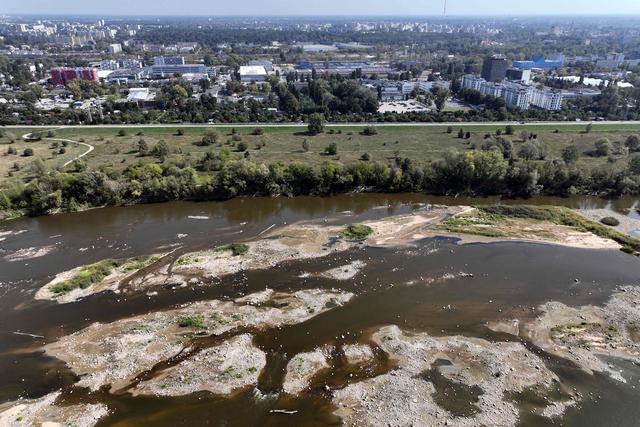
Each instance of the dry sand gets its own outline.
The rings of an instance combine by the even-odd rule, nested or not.
[[[60,392],[53,392],[39,399],[29,400],[21,400],[0,405],[0,427],[38,426],[38,425],[50,427],[63,426],[88,427],[96,425],[98,421],[109,413],[108,408],[102,404],[81,404],[65,406],[56,403],[60,396]]]
[[[97,323],[44,347],[47,354],[65,361],[73,372],[80,376],[79,386],[96,390],[105,385],[111,384],[112,390],[118,390],[130,384],[136,376],[150,369],[159,363],[188,350],[195,335],[210,336],[227,332],[233,337],[233,331],[251,328],[267,328],[302,322],[316,315],[346,303],[354,295],[345,292],[318,290],[302,290],[292,294],[270,293],[267,300],[262,292],[257,298],[262,304],[250,304],[247,297],[239,302],[214,300],[198,302],[181,308],[147,314],[120,320],[107,324]],[[187,318],[196,319],[198,324],[194,327],[180,327],[179,323]],[[233,355],[241,356],[238,352]]]
[[[558,380],[555,374],[546,368],[542,360],[519,343],[499,342],[493,343],[480,339],[456,336],[435,338],[425,334],[407,334],[394,325],[381,329],[373,334],[373,340],[399,364],[399,368],[386,374],[352,384],[335,392],[333,402],[338,408],[335,413],[340,416],[345,424],[370,426],[389,425],[445,425],[466,426],[489,425],[509,426],[518,423],[519,413],[515,404],[505,398],[507,394],[533,388],[545,392]],[[437,369],[450,381],[467,386],[479,386],[482,391],[476,404],[478,412],[469,416],[455,416],[434,401],[435,386],[421,376],[440,360],[446,360],[451,364]]]
[[[147,381],[141,382],[133,391],[133,395],[146,394],[165,396],[173,396],[189,394],[200,391],[208,391],[215,394],[228,395],[241,388],[257,384],[259,374],[266,364],[266,354],[252,344],[252,336],[248,334],[242,334],[234,337],[217,346],[208,348],[188,359],[184,360],[174,367],[165,370],[159,375]]]

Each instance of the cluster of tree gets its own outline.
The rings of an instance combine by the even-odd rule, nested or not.
[[[447,195],[502,195],[514,197],[526,197],[539,194],[566,195],[581,193],[590,194],[638,194],[640,190],[640,154],[633,155],[627,163],[608,163],[590,170],[578,167],[575,162],[579,154],[568,146],[562,154],[562,159],[538,160],[545,157],[538,151],[530,154],[529,149],[540,150],[543,144],[534,140],[528,141],[516,154],[510,141],[500,137],[491,137],[476,149],[463,152],[450,152],[427,165],[416,165],[408,158],[398,157],[390,164],[369,161],[370,156],[365,152],[362,161],[346,164],[328,160],[318,165],[297,162],[286,164],[257,164],[246,159],[234,160],[227,149],[206,153],[201,159],[159,163],[143,160],[121,172],[109,167],[90,171],[78,164],[74,166],[75,173],[48,171],[43,167],[35,168],[37,177],[29,186],[13,182],[0,190],[0,210],[21,210],[31,215],[39,215],[59,211],[75,211],[83,207],[177,200],[205,200],[222,199],[243,195],[283,195],[328,194],[356,190],[394,192],[424,192]],[[151,151],[145,144],[139,143],[140,155],[154,155],[162,161],[168,152],[167,144],[158,143]],[[628,143],[637,147],[640,142],[634,139]],[[337,150],[335,143],[326,150]]]

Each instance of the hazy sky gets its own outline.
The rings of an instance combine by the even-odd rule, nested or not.
[[[185,1],[167,0],[1,0],[0,14],[97,14],[120,15],[204,15],[208,16],[225,15],[423,15],[441,15],[444,0],[243,0],[239,1],[227,0],[189,0]],[[602,0],[448,0],[448,15],[475,15],[479,14],[500,15],[513,15],[588,14],[640,14],[640,0],[613,0],[606,2]]]

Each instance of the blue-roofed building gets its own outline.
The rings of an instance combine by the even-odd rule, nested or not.
[[[548,59],[543,56],[534,56],[529,60],[517,61],[513,61],[512,66],[516,68],[523,69],[529,69],[534,68],[547,69],[560,68],[564,66],[564,56],[560,55],[554,55]]]

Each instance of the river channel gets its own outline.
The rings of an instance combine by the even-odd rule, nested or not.
[[[498,203],[498,199],[441,198],[417,194],[394,195],[364,194],[317,198],[240,198],[223,202],[192,203],[182,202],[99,209],[78,213],[11,220],[0,225],[0,404],[22,398],[37,398],[58,389],[72,402],[106,403],[110,412],[98,425],[138,426],[147,425],[290,425],[294,426],[341,425],[325,390],[342,388],[348,383],[394,370],[393,363],[381,357],[373,369],[354,372],[338,363],[330,374],[315,379],[309,391],[294,397],[281,392],[283,371],[290,356],[321,346],[363,342],[371,331],[386,325],[396,325],[407,331],[426,332],[435,337],[457,335],[483,338],[490,341],[512,341],[520,338],[487,329],[487,322],[530,313],[533,307],[554,300],[572,306],[604,304],[618,286],[640,284],[640,260],[619,251],[583,249],[519,242],[459,244],[452,238],[429,238],[410,248],[358,248],[321,258],[285,262],[271,269],[253,270],[222,277],[213,284],[159,289],[156,296],[145,293],[100,293],[66,305],[34,299],[34,293],[58,273],[107,258],[123,258],[177,250],[182,252],[253,239],[265,230],[305,220],[321,220],[330,224],[347,224],[411,212],[428,204],[463,205]],[[297,324],[259,331],[253,341],[267,355],[268,363],[256,386],[226,398],[203,392],[181,397],[147,397],[102,390],[92,393],[73,385],[77,379],[62,361],[45,356],[40,347],[97,322],[108,322],[201,300],[234,298],[268,288],[284,292],[305,289],[340,289],[356,294],[348,303]],[[600,374],[590,375],[558,358],[533,349],[565,384],[586,396],[579,405],[568,409],[561,423],[568,426],[637,425],[640,413],[640,368],[629,363],[610,361],[625,373],[626,384]],[[523,203],[560,205],[573,208],[606,209],[637,218],[635,197],[612,200],[578,197],[574,198],[533,198]],[[478,390],[457,388],[432,372],[424,375],[448,396],[435,399],[453,413],[466,413],[466,400],[473,400]],[[358,260],[366,266],[353,280],[339,281],[307,273],[319,272]],[[521,411],[520,426],[558,424],[526,410],[539,402],[525,394],[513,397]],[[19,258],[11,256],[22,251],[44,250],[43,256]],[[446,281],[423,286],[425,280],[459,272]],[[291,414],[271,413],[272,409],[295,411]]]

